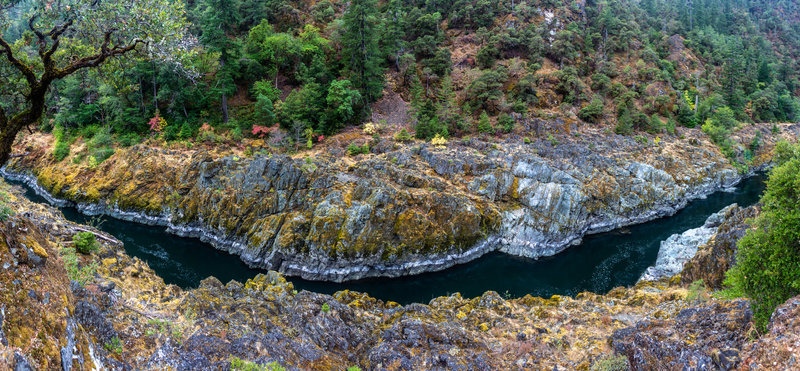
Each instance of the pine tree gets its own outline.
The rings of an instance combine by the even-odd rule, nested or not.
[[[354,87],[360,91],[363,98],[367,101],[372,101],[380,97],[383,87],[383,75],[380,63],[380,52],[378,47],[376,26],[378,22],[378,18],[376,0],[352,0],[343,17],[342,54]]]
[[[220,66],[218,78],[219,82],[218,86],[221,96],[221,106],[223,118],[223,122],[227,123],[229,119],[227,101],[227,95],[235,93],[235,85],[233,77],[235,68],[234,63],[239,46],[232,36],[241,18],[238,10],[240,5],[238,0],[203,0],[198,6],[200,10],[201,39],[212,51],[220,53]]]

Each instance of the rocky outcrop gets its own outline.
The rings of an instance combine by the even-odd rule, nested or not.
[[[94,169],[70,158],[56,164],[49,153],[53,138],[39,134],[26,137],[18,146],[30,154],[12,161],[4,171],[7,177],[24,180],[60,203],[75,203],[83,212],[108,214],[123,219],[166,226],[177,234],[198,237],[240,257],[251,266],[272,269],[310,279],[339,281],[374,276],[397,276],[439,270],[474,259],[492,250],[533,258],[557,254],[584,236],[673,214],[690,200],[736,183],[741,176],[698,131],[686,131],[687,139],[672,138],[643,144],[630,138],[602,133],[590,127],[578,135],[561,135],[551,140],[539,139],[528,145],[517,138],[495,143],[472,139],[450,143],[445,149],[422,143],[401,145],[385,140],[374,146],[374,153],[353,158],[340,158],[341,148],[332,146],[307,159],[270,153],[264,148],[241,152],[220,152],[198,149],[177,151],[144,144],[121,150]],[[769,145],[777,138],[765,133],[765,151],[753,165],[766,163]],[[769,128],[753,126],[739,133],[743,140]],[[800,130],[800,125],[785,126],[782,130],[786,134]]]
[[[749,222],[758,215],[760,209],[758,205],[745,208],[739,208],[733,209],[731,214],[719,227],[711,240],[702,246],[685,265],[681,273],[680,278],[683,283],[688,284],[702,279],[707,287],[721,290],[726,271],[734,264],[738,241],[742,238],[750,227]]]
[[[716,234],[718,229],[723,222],[728,220],[742,209],[737,205],[733,204],[710,216],[701,227],[688,230],[682,233],[672,235],[668,239],[661,242],[660,247],[655,264],[647,269],[640,279],[647,281],[652,281],[671,277],[681,273],[687,261],[695,257],[699,247],[704,245]]]
[[[800,368],[800,296],[789,299],[776,309],[771,318],[767,333],[763,335],[755,342],[747,345],[743,352],[743,366],[753,369],[790,370]]]
[[[278,273],[272,272],[241,283],[234,281],[224,284],[211,277],[203,281],[198,289],[188,290],[165,284],[144,262],[126,255],[121,243],[90,228],[66,221],[56,209],[10,196],[7,201],[17,215],[1,229],[18,249],[12,251],[0,242],[0,281],[0,368],[33,369],[230,369],[232,365],[281,367],[291,370],[331,370],[356,366],[366,370],[443,369],[462,370],[507,369],[606,369],[611,365],[641,369],[725,369],[745,365],[781,365],[792,369],[796,340],[797,304],[790,300],[774,314],[771,332],[755,344],[749,343],[750,313],[747,302],[711,300],[697,304],[689,300],[691,293],[684,288],[663,283],[640,283],[631,288],[616,288],[604,296],[585,292],[573,297],[554,296],[548,299],[528,296],[510,301],[491,291],[471,300],[457,294],[434,299],[428,304],[401,305],[377,300],[361,293],[342,291],[331,296],[297,290]],[[102,237],[100,250],[67,263],[73,233],[89,230]],[[67,276],[82,277],[84,285],[69,281]],[[35,264],[28,256],[30,250],[42,260]],[[87,267],[89,274],[74,276],[74,271]]]
[[[40,224],[23,211],[0,222],[0,293],[0,369],[27,370],[52,370],[91,369],[96,365],[93,359],[94,349],[85,330],[79,324],[75,313],[77,301],[72,294],[69,280],[57,248],[40,229]],[[15,198],[4,189],[2,193],[3,203],[12,202]]]
[[[741,349],[748,339],[748,330],[751,325],[752,314],[748,302],[743,300],[730,302],[715,302],[702,306],[684,309],[673,318],[662,320],[644,320],[631,327],[615,331],[611,338],[611,343],[615,351],[626,356],[633,370],[650,370],[654,369],[667,370],[689,369],[708,370],[732,370],[741,364]]]

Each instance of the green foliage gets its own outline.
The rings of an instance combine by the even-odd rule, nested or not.
[[[627,357],[623,355],[616,356],[611,356],[597,360],[590,369],[592,371],[625,371],[629,369],[629,365]]]
[[[688,288],[688,292],[686,298],[687,301],[693,304],[705,302],[709,300],[710,298],[704,282],[703,280],[699,280],[692,282]]]
[[[702,129],[720,149],[724,155],[730,159],[735,159],[735,153],[733,147],[733,143],[730,137],[731,130],[738,124],[731,109],[727,107],[721,107],[713,114],[712,118],[708,119],[705,124],[703,124]]]
[[[614,132],[621,135],[631,135],[633,132],[633,121],[626,116],[622,117],[624,118],[619,118],[615,127]]]
[[[66,158],[70,152],[71,140],[61,127],[57,126],[53,131],[54,136],[56,140],[53,151],[53,156],[57,162],[59,162]]]
[[[119,338],[120,337],[114,336],[110,341],[104,344],[104,348],[108,351],[117,354],[117,355],[122,354],[123,350],[123,347]]]
[[[383,88],[383,72],[380,66],[380,55],[377,40],[378,34],[376,30],[378,23],[377,5],[375,0],[352,0],[342,18],[343,32],[341,41],[343,52],[344,62],[353,85],[367,101],[372,101],[378,98]]]
[[[9,218],[15,214],[14,209],[13,211],[7,203],[10,196],[4,191],[0,191],[0,222],[6,222]]]
[[[481,68],[492,68],[499,55],[499,51],[495,47],[491,45],[487,45],[479,50],[476,56],[476,60],[478,64]]]
[[[322,308],[321,306],[321,310],[323,313],[327,313],[330,312],[330,305],[329,307],[328,303],[323,303]]]
[[[361,105],[362,97],[359,91],[352,88],[352,83],[348,80],[338,80],[331,83],[327,95],[326,100],[328,107],[328,123],[324,128],[325,133],[334,133],[343,127],[347,123],[353,123],[358,106]]]
[[[477,109],[482,108],[492,112],[496,112],[504,96],[501,90],[503,84],[508,78],[506,68],[499,66],[494,69],[485,71],[476,79],[469,84],[466,94],[465,99],[473,109]]]
[[[234,356],[230,360],[230,370],[233,371],[285,371],[285,368],[276,362],[272,362],[265,365],[257,364],[252,362],[246,361]]]
[[[56,141],[53,152],[53,156],[56,161],[60,162],[69,155],[70,151],[70,145],[68,142],[59,140],[60,141]]]
[[[351,143],[347,148],[348,155],[352,156],[356,156],[360,154],[367,154],[371,151],[370,150],[368,143],[365,143],[361,146],[356,145],[355,143]]]
[[[506,133],[509,133],[514,129],[515,123],[514,119],[509,115],[505,113],[501,113],[499,117],[497,122],[502,131]]]
[[[800,249],[796,246],[800,240],[800,205],[797,201],[800,197],[800,149],[795,145],[782,144],[782,154],[776,158],[777,166],[771,171],[767,184],[767,188],[761,200],[763,206],[761,214],[753,221],[753,226],[739,242],[735,265],[727,273],[725,283],[733,288],[732,292],[739,292],[750,298],[755,322],[760,331],[764,331],[774,309],[788,299],[800,293]]]
[[[398,142],[410,142],[413,138],[409,132],[404,128],[403,128],[394,135],[393,139]]]
[[[547,135],[547,139],[550,144],[555,147],[556,146],[560,143],[559,142],[557,138],[554,137],[552,133],[548,133]]]
[[[68,275],[69,279],[78,283],[79,285],[84,286],[89,282],[93,280],[97,269],[97,263],[93,262],[81,265],[81,257],[74,249],[68,248],[61,248],[60,251],[61,258],[63,262]]]
[[[484,111],[483,111],[480,116],[478,123],[478,127],[477,128],[479,132],[484,133],[494,133],[494,129],[491,124],[488,114]]]
[[[76,250],[83,254],[88,254],[98,249],[98,244],[96,240],[96,236],[91,232],[80,232],[72,236],[74,237],[72,239]]]
[[[603,112],[603,103],[602,98],[596,96],[592,99],[591,103],[584,107],[579,111],[578,115],[582,120],[593,123],[596,123],[598,119],[602,116]]]

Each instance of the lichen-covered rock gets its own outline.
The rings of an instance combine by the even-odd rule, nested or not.
[[[742,353],[742,366],[751,369],[791,370],[800,368],[800,296],[789,299],[776,309],[771,318],[767,333],[763,335],[755,342],[746,346]]]
[[[681,233],[674,234],[665,240],[660,242],[660,246],[655,264],[647,269],[640,279],[651,281],[671,277],[681,273],[686,262],[695,257],[699,248],[707,243],[716,233],[722,222],[728,220],[742,209],[736,204],[733,204],[716,213],[708,217],[703,226],[691,229]]]
[[[611,338],[611,343],[615,351],[628,357],[631,368],[635,370],[661,369],[665,370],[694,369],[708,370],[717,369],[728,370],[735,369],[741,362],[740,350],[748,339],[747,331],[751,325],[752,314],[747,301],[742,300],[731,302],[714,302],[699,307],[683,309],[673,318],[661,320],[647,320],[638,322],[635,326],[615,331]]]
[[[75,313],[76,301],[60,255],[55,247],[40,228],[40,224],[34,219],[29,219],[29,209],[13,207],[17,214],[0,223],[0,305],[0,369],[29,370],[51,370],[92,369],[95,365],[91,357],[92,351],[87,333],[78,325]],[[5,203],[13,204],[18,201],[16,197],[7,192],[7,185],[3,185]]]
[[[713,289],[721,289],[727,270],[734,264],[738,241],[742,238],[750,227],[749,221],[757,216],[759,211],[759,206],[753,206],[746,208],[736,207],[719,227],[713,237],[706,244],[702,245],[694,256],[685,265],[680,275],[681,281],[685,284],[689,284],[695,281],[703,280],[706,286]]]
[[[793,369],[796,362],[799,298],[791,299],[773,315],[770,333],[754,344],[749,343],[750,313],[747,301],[712,301],[695,306],[687,300],[687,289],[662,282],[642,282],[631,288],[617,288],[605,295],[582,293],[574,297],[526,297],[508,300],[491,291],[471,300],[457,294],[434,299],[428,304],[401,305],[381,301],[358,292],[342,291],[331,296],[297,290],[278,273],[271,272],[242,283],[233,281],[225,284],[212,277],[204,280],[197,289],[185,290],[166,284],[144,263],[127,255],[119,242],[103,234],[100,250],[82,258],[81,265],[97,267],[84,286],[69,282],[54,244],[71,240],[72,234],[91,227],[77,226],[65,220],[56,209],[13,197],[15,245],[23,236],[36,241],[50,255],[44,264],[32,268],[23,263],[0,271],[0,369],[77,369],[229,369],[233,362],[279,366],[292,370],[332,370],[357,366],[364,370],[446,369],[451,370],[538,369],[585,369],[619,362],[621,354],[634,369],[727,369],[758,364],[763,369]],[[13,254],[0,242],[0,263],[13,262]],[[0,230],[9,234],[8,223]]]
[[[375,276],[400,276],[444,269],[496,250],[532,258],[553,255],[580,241],[584,235],[638,223],[674,213],[692,199],[736,183],[741,175],[700,131],[687,131],[688,140],[673,137],[647,144],[587,127],[579,135],[559,135],[557,143],[539,139],[528,145],[517,139],[488,142],[476,139],[450,142],[444,149],[425,143],[386,147],[378,153],[350,159],[335,155],[340,147],[322,147],[316,157],[307,159],[258,151],[248,156],[231,149],[168,150],[147,143],[120,150],[95,168],[67,160],[57,163],[50,154],[54,139],[46,134],[32,134],[17,144],[30,154],[12,160],[4,174],[27,182],[59,203],[75,203],[83,212],[108,214],[123,219],[166,226],[177,234],[198,237],[238,256],[250,265],[311,279],[340,281]],[[748,126],[736,134],[739,141],[749,141],[758,131],[766,133],[755,166],[761,166],[777,136],[763,126]],[[790,136],[800,132],[800,125],[784,125],[781,135]]]

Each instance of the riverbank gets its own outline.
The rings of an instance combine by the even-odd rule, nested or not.
[[[27,135],[16,147],[29,155],[15,159],[5,169],[7,175],[28,182],[64,202],[72,202],[85,212],[110,215],[126,220],[165,226],[177,234],[201,238],[218,248],[239,256],[250,266],[274,270],[312,280],[344,281],[372,277],[395,277],[445,269],[495,251],[532,258],[554,255],[579,242],[583,236],[671,215],[693,199],[736,184],[741,176],[700,131],[688,130],[679,137],[640,141],[587,128],[585,132],[531,141],[469,139],[439,148],[423,142],[405,145],[383,138],[370,154],[351,157],[341,156],[344,149],[331,145],[306,158],[271,154],[262,149],[239,152],[210,149],[167,149],[145,144],[118,150],[113,157],[93,168],[71,157],[57,163],[50,155],[53,138],[42,134]],[[748,143],[761,131],[764,143],[750,165],[756,169],[766,163],[771,145],[780,137],[797,135],[798,125],[783,125],[778,135],[771,134],[771,126],[747,126],[733,137],[739,143]]]
[[[708,216],[733,203],[746,206],[757,202],[764,188],[762,174],[746,179],[730,190],[717,192],[705,198],[692,201],[676,215],[646,223],[588,237],[582,243],[554,256],[535,260],[495,252],[465,264],[456,266],[443,271],[396,278],[377,278],[339,283],[304,280],[298,277],[286,277],[298,289],[328,294],[343,290],[359,291],[379,299],[395,301],[402,304],[426,303],[435,298],[457,292],[466,298],[478,297],[487,291],[500,292],[505,299],[522,297],[528,294],[535,296],[574,295],[586,291],[602,294],[618,286],[633,286],[647,267],[655,263],[660,243],[671,236],[702,225]],[[90,223],[125,242],[125,252],[144,261],[167,283],[185,288],[197,288],[203,278],[214,276],[224,283],[233,280],[244,282],[265,271],[248,267],[236,257],[220,251],[196,239],[182,238],[166,233],[163,228],[124,221],[109,217],[88,216],[71,207],[59,207],[68,220],[82,224]],[[34,190],[18,182],[11,182],[23,188],[25,197],[35,202],[48,203],[46,199],[37,195]]]
[[[16,213],[0,227],[7,238],[0,242],[2,325],[0,329],[0,356],[11,367],[59,368],[65,364],[76,369],[97,367],[147,369],[227,369],[242,362],[279,365],[288,369],[344,369],[351,366],[387,370],[445,368],[489,369],[580,369],[615,364],[647,368],[680,368],[685,366],[728,369],[748,365],[790,361],[774,356],[788,350],[797,333],[786,320],[797,307],[790,303],[777,320],[776,331],[755,344],[749,340],[750,314],[747,302],[716,300],[701,288],[688,290],[673,280],[639,284],[630,288],[618,288],[605,295],[585,293],[570,297],[504,299],[493,291],[468,300],[457,294],[432,300],[429,304],[398,305],[346,290],[332,296],[297,290],[278,273],[260,275],[244,284],[233,281],[226,285],[211,277],[192,291],[165,284],[145,263],[124,253],[122,246],[113,237],[67,221],[54,208],[22,199],[6,188],[6,203]],[[102,236],[100,249],[90,255],[77,255],[77,266],[68,252],[72,235],[88,229]],[[68,281],[78,267],[93,267],[83,286]]]

